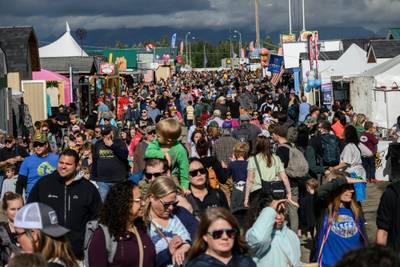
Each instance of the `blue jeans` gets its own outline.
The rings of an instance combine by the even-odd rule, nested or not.
[[[97,187],[98,185],[98,190],[102,200],[104,202],[106,197],[109,190],[115,183],[111,182],[112,183],[104,182],[100,182],[96,181]]]

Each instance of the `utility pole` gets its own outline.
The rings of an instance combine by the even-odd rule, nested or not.
[[[260,32],[259,15],[259,0],[255,0],[255,15],[256,33],[256,39],[255,48],[260,48]]]
[[[238,55],[239,59],[241,57],[242,43],[242,37],[241,33],[237,30],[234,30],[234,32],[239,34],[239,51]]]
[[[305,24],[305,0],[302,0],[302,12],[303,26],[302,31],[306,31]]]
[[[289,14],[289,33],[292,34],[292,24],[291,9],[291,0],[288,0]]]

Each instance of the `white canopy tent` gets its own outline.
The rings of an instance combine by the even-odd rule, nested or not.
[[[73,57],[82,56],[86,57],[88,56],[85,52],[75,40],[72,36],[70,32],[70,28],[68,22],[66,22],[66,32],[58,39],[52,43],[48,45],[39,48],[39,58],[58,57]]]
[[[330,74],[330,76],[336,76],[351,77],[349,76],[360,74],[373,67],[377,65],[372,63],[368,64],[367,62],[366,51],[365,51],[357,45],[353,43],[333,65],[333,70]]]
[[[376,82],[376,87],[385,87],[389,89],[393,86],[394,82],[400,85],[400,55],[398,55],[398,56],[385,62],[378,65],[359,75],[362,76],[371,76],[375,78]]]

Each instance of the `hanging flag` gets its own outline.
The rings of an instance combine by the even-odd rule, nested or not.
[[[208,61],[206,51],[206,47],[204,44],[203,49],[203,67],[206,68],[207,66]]]
[[[285,70],[283,67],[284,66],[282,66],[279,73],[273,73],[271,79],[271,83],[275,86],[277,85],[281,78]]]
[[[182,40],[180,43],[180,50],[179,54],[182,55],[183,53],[184,46],[184,42]]]
[[[240,51],[240,55],[239,56],[240,58],[244,58],[245,56],[245,52],[244,48],[241,48]]]
[[[249,44],[249,50],[251,54],[254,50],[254,43],[252,40]]]
[[[269,71],[274,74],[279,74],[281,71],[284,60],[283,56],[275,55],[276,54],[271,54],[269,59],[268,70]]]
[[[171,48],[174,49],[175,47],[177,34],[175,33],[174,33],[171,38]]]

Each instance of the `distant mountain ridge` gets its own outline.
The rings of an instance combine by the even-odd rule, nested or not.
[[[195,36],[195,40],[202,40],[216,44],[220,41],[229,39],[229,30],[197,29],[189,29],[185,30],[168,27],[159,27],[155,28],[147,27],[146,28],[136,29],[118,28],[120,29],[108,29],[88,30],[87,35],[83,42],[83,46],[114,47],[117,41],[126,44],[130,47],[135,44],[158,40],[163,36],[168,36],[169,40],[173,33],[177,33],[177,40],[176,45],[178,46],[180,41],[184,39],[187,31],[191,31],[190,38]],[[336,39],[359,38],[382,37],[388,32],[384,29],[379,30],[378,33],[368,30],[362,27],[349,27],[334,26],[330,27],[310,27],[309,30],[319,30],[319,37],[321,40]],[[240,30],[242,35],[243,46],[250,42],[255,40],[255,32],[250,30]],[[279,34],[288,30],[274,31],[261,34],[261,38],[264,39],[269,35],[274,43],[279,43]],[[42,39],[38,36],[40,47],[56,40],[60,36],[49,36]],[[234,34],[232,29],[232,41]],[[75,39],[79,42],[78,38]],[[236,37],[236,41],[239,39]]]

